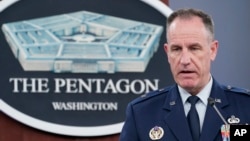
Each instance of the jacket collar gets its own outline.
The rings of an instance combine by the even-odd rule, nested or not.
[[[167,111],[167,113],[165,117],[165,121],[169,128],[178,139],[178,140],[183,141],[192,141],[191,133],[189,132],[189,128],[184,111],[183,104],[181,100],[177,85],[175,85],[175,86],[171,88],[166,98],[165,103],[163,108]]]
[[[168,94],[167,94],[163,108],[167,111],[167,113],[165,117],[165,121],[166,123],[175,135],[180,141],[192,141],[191,134],[189,130],[188,123],[185,115],[183,106],[178,89],[177,84],[170,89]],[[202,130],[201,139],[203,141],[210,141],[215,139],[215,137],[219,134],[220,136],[220,130],[222,125],[224,124],[222,120],[216,112],[214,108],[208,104],[207,108],[203,126]],[[222,113],[223,117],[228,117],[228,116],[225,111],[225,109],[229,104],[224,91],[217,81],[213,79],[213,84],[210,96],[216,100],[216,105],[219,111]]]
[[[205,117],[202,131],[201,138],[202,141],[209,141],[214,140],[214,139],[218,134],[221,135],[221,127],[224,123],[222,119],[221,119],[219,115],[214,108],[210,105],[208,105],[207,108]],[[216,102],[215,105],[225,119],[228,115],[225,110],[229,105],[226,95],[224,91],[217,81],[214,80],[210,96],[211,98],[215,99]]]

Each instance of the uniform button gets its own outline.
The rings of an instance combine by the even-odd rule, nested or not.
[[[232,89],[232,88],[229,84],[227,87],[228,90]]]

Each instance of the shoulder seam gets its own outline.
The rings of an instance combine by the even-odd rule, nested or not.
[[[132,104],[133,105],[144,101],[156,96],[158,96],[168,91],[170,91],[168,90],[172,87],[166,87],[161,89],[153,91],[152,91],[141,96],[135,99],[131,102]]]
[[[223,86],[223,87],[225,91],[229,91],[243,94],[250,95],[250,90],[248,89],[236,87],[233,87],[229,85],[227,86]]]

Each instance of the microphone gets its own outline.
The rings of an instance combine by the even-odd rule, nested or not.
[[[225,119],[220,112],[216,106],[215,103],[216,102],[213,98],[209,97],[208,100],[208,102],[215,110],[224,123],[225,125],[229,125],[226,121]]]

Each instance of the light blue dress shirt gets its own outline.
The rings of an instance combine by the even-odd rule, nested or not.
[[[196,96],[197,96],[201,99],[196,103],[196,108],[199,116],[200,122],[200,128],[202,131],[202,128],[204,120],[206,110],[208,102],[207,100],[209,97],[211,91],[213,80],[211,77],[208,83]],[[189,112],[191,105],[189,102],[187,102],[188,97],[192,95],[189,93],[184,89],[179,86],[178,87],[180,94],[184,107],[185,114],[187,117],[188,112]]]

